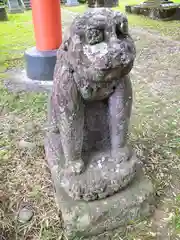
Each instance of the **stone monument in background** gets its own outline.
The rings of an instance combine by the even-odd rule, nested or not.
[[[88,0],[88,7],[91,8],[107,7],[108,8],[117,7],[119,3],[119,1],[117,0]]]
[[[0,22],[3,21],[8,21],[8,16],[7,15],[6,8],[3,2],[0,1]]]
[[[66,1],[65,5],[68,6],[75,6],[79,5],[79,2],[76,0],[66,0]]]
[[[18,0],[7,0],[8,9],[9,13],[15,14],[16,13],[20,13],[24,12],[24,10],[22,6],[22,4],[21,5],[20,5]],[[21,2],[20,0],[21,4],[22,2],[22,0]]]
[[[169,0],[148,0],[139,4],[127,5],[125,7],[126,12],[129,13],[140,15],[143,15],[155,20],[180,20],[180,4],[178,3],[174,3],[173,1]]]
[[[62,215],[62,220],[66,235],[69,239],[82,238],[89,239],[105,232],[111,235],[113,229],[119,228],[119,232],[131,222],[148,215],[153,211],[154,196],[152,183],[144,176],[135,153],[128,144],[128,128],[130,120],[132,103],[132,88],[129,74],[133,66],[136,54],[135,45],[128,31],[128,20],[122,13],[103,8],[99,8],[85,13],[75,19],[70,27],[58,52],[54,76],[53,87],[49,103],[48,115],[49,129],[46,136],[45,145],[46,156],[54,184],[56,200]]]

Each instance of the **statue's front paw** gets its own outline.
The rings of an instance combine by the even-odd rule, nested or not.
[[[112,152],[112,157],[116,159],[117,159],[117,160],[122,162],[123,161],[127,161],[132,157],[133,153],[132,148],[128,147],[130,146],[125,146],[125,147],[114,149]]]
[[[77,175],[81,174],[84,170],[84,163],[81,159],[79,160],[78,160],[68,163],[68,165],[65,170],[65,172],[69,175]]]

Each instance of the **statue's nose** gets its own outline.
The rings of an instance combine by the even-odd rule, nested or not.
[[[114,33],[115,34],[111,34],[110,38],[110,42],[112,42],[112,43],[117,41],[118,40],[116,34]]]
[[[113,36],[112,38],[111,36],[110,43],[110,48],[114,51],[118,51],[120,48],[121,42],[117,37]]]

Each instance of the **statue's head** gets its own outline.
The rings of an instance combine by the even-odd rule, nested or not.
[[[84,13],[84,15],[76,18],[72,24],[66,37],[62,45],[62,49],[68,52],[69,59],[73,67],[75,67],[79,65],[83,65],[86,69],[91,69],[96,72],[105,73],[110,70],[115,69],[122,75],[128,74],[132,68],[136,54],[135,50],[135,46],[133,41],[128,32],[128,21],[126,17],[122,13],[110,10],[110,9],[101,8],[96,10]]]

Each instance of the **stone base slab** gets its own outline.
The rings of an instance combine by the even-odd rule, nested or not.
[[[153,212],[154,208],[154,190],[151,181],[146,178],[140,168],[138,168],[137,174],[134,180],[127,188],[112,196],[101,200],[88,202],[84,201],[76,201],[69,197],[62,187],[61,189],[58,179],[58,167],[54,166],[51,170],[52,178],[54,183],[55,191],[55,196],[57,204],[61,212],[66,237],[70,240],[79,237],[79,239],[98,239],[100,234],[108,233],[108,237],[103,237],[104,240],[109,239],[109,234],[111,234],[114,229],[118,228],[119,233],[121,234],[128,224],[140,219],[141,218],[148,216]]]
[[[15,71],[17,72],[12,71],[8,72],[7,75],[6,79],[4,80],[4,84],[7,89],[11,92],[20,92],[24,91],[31,92],[47,92],[49,93],[51,91],[53,83],[53,80],[49,81],[33,80],[27,77],[26,71],[24,70],[20,70],[22,71]]]

